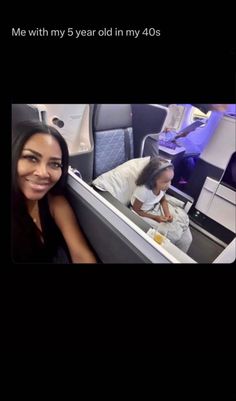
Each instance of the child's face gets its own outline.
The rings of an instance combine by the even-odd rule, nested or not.
[[[158,190],[166,191],[169,187],[171,184],[171,180],[173,179],[174,175],[173,169],[171,168],[166,169],[168,170],[163,171],[163,172],[160,176],[156,181],[156,186]]]

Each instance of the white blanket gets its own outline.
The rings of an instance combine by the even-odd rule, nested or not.
[[[189,225],[189,218],[183,207],[185,203],[169,195],[165,195],[168,202],[169,209],[170,213],[173,217],[173,222],[166,222],[158,223],[152,219],[145,217],[141,217],[145,220],[153,227],[159,231],[160,233],[164,235],[171,240],[174,244],[181,239],[184,232],[188,229]],[[148,213],[156,215],[164,215],[160,202],[154,209],[148,212]]]

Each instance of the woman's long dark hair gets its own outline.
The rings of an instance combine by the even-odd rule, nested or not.
[[[136,185],[139,186],[145,185],[147,188],[152,190],[154,189],[156,185],[156,181],[160,176],[166,169],[171,168],[173,169],[173,166],[170,162],[168,166],[168,161],[159,157],[153,157],[149,162],[143,169],[138,177],[136,181]],[[167,163],[167,167],[163,168],[161,167]]]
[[[57,129],[39,121],[35,121],[31,120],[22,122],[17,125],[12,135],[12,224],[13,248],[18,249],[27,245],[27,239],[31,244],[34,236],[32,229],[32,225],[30,221],[31,220],[27,210],[25,199],[18,185],[18,176],[17,169],[18,161],[21,156],[24,145],[32,136],[39,133],[53,136],[59,145],[62,153],[62,173],[59,180],[49,192],[53,194],[62,194],[64,191],[67,178],[69,159],[68,147],[64,139]]]

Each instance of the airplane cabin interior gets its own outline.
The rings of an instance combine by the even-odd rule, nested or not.
[[[67,195],[82,228],[90,244],[95,251],[101,263],[220,263],[234,263],[236,247],[236,104],[230,104],[225,112],[211,111],[205,114],[192,104],[23,104],[12,104],[12,135],[16,134],[18,121],[39,119],[56,128],[67,141],[70,157],[70,167],[68,172]],[[174,176],[170,188],[166,191],[167,196],[188,214],[192,242],[186,253],[168,239],[161,243],[155,242],[151,225],[130,209],[131,195],[135,188],[138,175],[151,159],[157,156],[174,165]]]

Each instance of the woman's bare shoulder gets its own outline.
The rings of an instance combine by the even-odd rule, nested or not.
[[[58,210],[62,211],[63,209],[64,208],[69,206],[70,207],[69,203],[65,197],[66,196],[60,195],[56,195],[48,194],[48,202],[50,211],[53,217],[55,216],[55,214]]]

